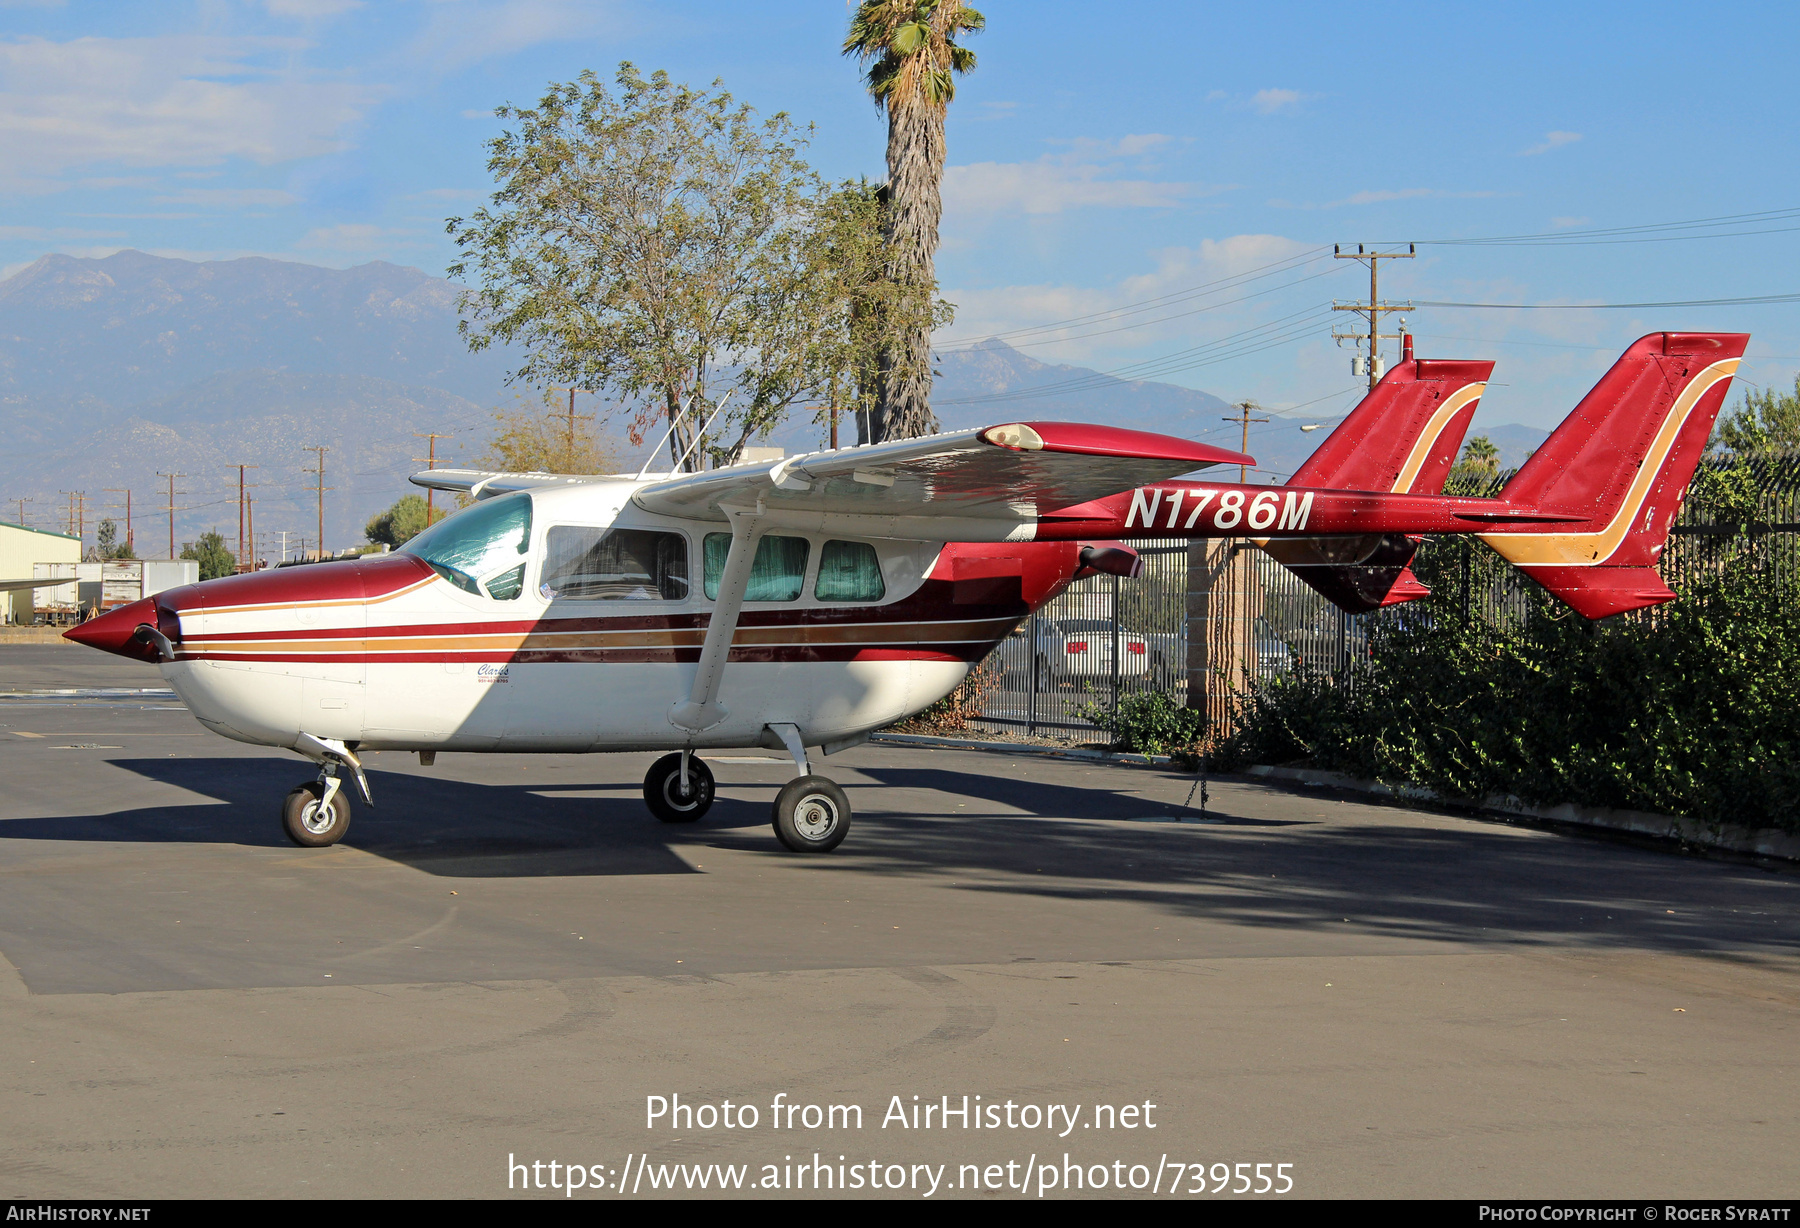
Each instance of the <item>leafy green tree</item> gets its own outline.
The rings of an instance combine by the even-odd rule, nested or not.
[[[914,310],[925,311],[924,330],[951,317],[947,303],[905,295],[886,275],[887,249],[883,234],[880,189],[863,181],[847,181],[809,201],[805,224],[787,229],[772,246],[774,273],[752,290],[752,324],[736,387],[744,405],[733,435],[723,435],[707,447],[716,464],[732,464],[752,437],[772,430],[796,401],[811,397],[821,402],[817,418],[833,424],[847,409],[856,416],[859,442],[869,442],[868,411],[876,402],[881,359],[899,326],[908,323]]]
[[[621,63],[612,92],[589,71],[572,83],[553,85],[535,108],[501,107],[495,113],[512,126],[489,144],[489,169],[499,184],[488,205],[446,225],[461,254],[449,272],[478,282],[463,296],[463,334],[472,349],[519,343],[527,356],[512,378],[534,384],[617,390],[637,412],[631,431],[634,442],[671,423],[670,456],[699,466],[695,435],[723,393],[715,369],[755,356],[790,320],[767,312],[811,307],[809,294],[784,292],[782,283],[804,273],[803,246],[796,241],[823,186],[799,154],[809,136],[781,113],[762,120],[718,86],[698,91]],[[749,363],[739,379],[741,391],[716,427],[721,435],[787,408],[773,400],[800,380],[769,382]]]
[[[955,75],[973,71],[977,57],[956,42],[958,36],[983,30],[986,18],[961,0],[862,0],[852,16],[843,51],[868,65],[865,83],[877,106],[885,110],[889,124],[887,152],[888,183],[884,225],[888,256],[886,274],[912,305],[894,343],[887,347],[881,359],[881,391],[870,417],[871,439],[910,438],[934,432],[938,426],[929,404],[931,381],[928,306],[937,286],[934,265],[942,210],[941,185],[946,157],[945,118],[955,91]]]
[[[616,456],[610,443],[579,417],[571,426],[553,393],[545,392],[539,405],[533,406],[523,397],[518,397],[512,410],[493,410],[494,429],[485,453],[476,459],[477,466],[511,472],[544,472],[562,474],[596,474],[612,472],[616,467]]]
[[[428,506],[424,498],[416,493],[403,496],[389,508],[373,517],[365,526],[365,537],[370,543],[395,547],[402,545],[427,527]],[[449,513],[435,508],[430,508],[429,522],[436,523]]]
[[[1800,375],[1796,375],[1793,392],[1785,392],[1772,388],[1761,390],[1747,390],[1739,408],[1729,415],[1722,415],[1716,427],[1713,446],[1717,449],[1743,454],[1800,445]]]
[[[1499,475],[1499,450],[1487,436],[1474,436],[1466,441],[1460,456],[1447,475],[1445,487],[1447,493],[1456,494],[1484,493],[1490,489]]]
[[[96,531],[96,552],[101,560],[131,560],[137,557],[129,544],[118,541],[118,529],[116,523],[110,519],[103,519]]]
[[[236,559],[226,548],[222,535],[216,531],[209,531],[202,534],[197,542],[186,543],[179,556],[183,559],[198,561],[201,581],[234,574],[236,570]]]

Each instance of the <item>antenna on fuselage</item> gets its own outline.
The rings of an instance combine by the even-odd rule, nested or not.
[[[648,455],[635,480],[643,480],[649,466],[663,445],[670,437],[698,393],[698,388],[680,408],[677,413],[671,420],[668,428]]]
[[[702,427],[670,471],[670,477],[675,474],[704,436],[712,424],[736,390],[729,390]]]

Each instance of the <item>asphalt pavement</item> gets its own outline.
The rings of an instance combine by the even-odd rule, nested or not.
[[[822,1171],[881,1198],[1052,1196],[1131,1193],[1138,1171],[1165,1197],[1179,1165],[1181,1198],[1284,1174],[1296,1196],[1792,1197],[1800,1132],[1800,877],[1782,870],[1244,781],[1214,780],[1205,812],[1179,772],[973,752],[864,746],[814,764],[843,785],[857,813],[848,842],[828,857],[791,856],[773,841],[767,808],[792,766],[763,750],[714,757],[720,800],[700,824],[663,826],[643,808],[639,783],[653,756],[372,756],[374,809],[358,803],[348,840],[328,850],[291,847],[277,820],[282,794],[313,772],[298,756],[231,743],[201,730],[147,668],[71,646],[3,646],[0,659],[0,1197],[509,1197],[566,1197],[548,1164],[581,1166],[579,1197],[709,1196],[743,1164],[744,1196],[810,1194]],[[651,1112],[733,1104],[737,1125]],[[968,1099],[974,1124],[909,1116]]]

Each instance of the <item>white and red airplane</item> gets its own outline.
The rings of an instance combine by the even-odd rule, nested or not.
[[[1474,533],[1584,615],[1595,618],[1673,598],[1653,568],[1748,339],[1745,335],[1655,333],[1635,343],[1494,500],[1437,494],[1492,364],[1405,362],[1395,368],[1284,488],[1181,477],[1250,458],[1204,444],[1120,428],[1057,422],[1015,423],[659,478],[429,471],[412,481],[477,500],[387,556],[238,575],[162,592],[67,631],[70,640],[153,662],[204,726],[234,740],[290,749],[320,764],[320,776],[287,794],[282,821],[297,844],[331,845],[349,828],[345,773],[372,803],[361,756],[369,751],[504,751],[583,752],[664,750],[643,783],[648,807],[665,822],[695,821],[711,806],[715,782],[696,750],[760,747],[787,750],[797,770],[771,808],[775,835],[792,851],[828,851],[844,839],[852,814],[842,789],[810,768],[809,751],[832,754],[942,698],[1023,619],[1085,573],[1134,574],[1139,561],[1119,538],[1250,537],[1346,609],[1358,611],[1425,595],[1406,567],[1423,534]]]

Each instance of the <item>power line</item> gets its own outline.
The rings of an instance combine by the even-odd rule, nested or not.
[[[1108,310],[989,335],[975,343],[946,342],[947,345],[965,345],[965,349],[972,349],[989,340],[1001,341],[1116,319],[1200,296],[1210,291],[1216,293],[1297,268],[1323,259],[1323,246],[1237,274],[1154,298],[1125,304]],[[940,352],[964,352],[940,348]]]
[[[1488,303],[1435,301],[1419,300],[1416,305],[1423,307],[1517,310],[1594,310],[1763,305],[1782,304],[1800,302],[1800,292],[1782,294],[1694,300],[1678,300],[1628,303],[1550,304]]]
[[[1523,234],[1418,241],[1431,246],[1474,245],[1583,245],[1603,243],[1672,241],[1683,239],[1732,237],[1792,231],[1800,227],[1784,227],[1772,230],[1728,230],[1722,228],[1762,225],[1774,222],[1800,220],[1800,206],[1781,209],[1681,221],[1614,227],[1564,230]],[[1716,230],[1720,233],[1685,234],[1672,233],[1685,230]]]
[[[1015,349],[1059,344],[1129,331],[1195,315],[1246,302],[1323,277],[1330,276],[1340,270],[1336,266],[1317,273],[1233,299],[1223,301],[1190,310],[1115,328],[1051,338],[1039,341],[1018,341],[1007,343]],[[941,353],[959,353],[972,351],[980,346],[979,342],[957,350],[942,350]]]

